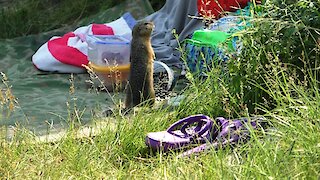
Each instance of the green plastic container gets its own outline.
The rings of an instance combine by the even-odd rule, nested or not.
[[[232,41],[228,39],[232,36],[230,34],[222,31],[201,30],[198,30],[194,32],[192,39],[189,39],[188,41],[189,43],[193,43],[197,45],[201,45],[206,46],[216,47],[220,44],[226,42],[228,46],[228,50],[234,50],[233,46],[232,45]]]
[[[201,74],[211,70],[212,64],[215,63],[223,62],[228,60],[228,58],[225,54],[225,48],[219,46],[223,43],[227,43],[227,51],[234,51],[234,47],[232,41],[231,34],[222,31],[202,30],[198,30],[194,32],[192,39],[186,39],[184,42],[184,49],[186,53],[186,62],[189,69],[192,72]]]

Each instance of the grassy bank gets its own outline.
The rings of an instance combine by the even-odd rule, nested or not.
[[[57,142],[49,143],[34,143],[35,137],[22,129],[16,129],[16,134],[11,142],[2,141],[0,151],[2,155],[0,159],[0,177],[21,179],[25,178],[42,178],[65,179],[69,178],[92,179],[113,179],[117,178],[124,179],[132,178],[165,179],[217,179],[250,179],[254,178],[261,179],[284,179],[288,178],[299,179],[315,179],[319,178],[320,128],[319,123],[320,117],[319,106],[320,98],[318,90],[308,88],[291,83],[280,82],[282,71],[268,80],[270,87],[274,84],[283,89],[282,93],[271,88],[265,90],[273,99],[277,106],[271,110],[263,105],[259,106],[264,115],[274,126],[265,132],[253,132],[253,138],[246,144],[233,149],[229,148],[217,151],[211,150],[198,156],[181,159],[175,157],[180,153],[174,152],[165,154],[161,153],[153,153],[145,146],[144,141],[145,136],[148,132],[164,130],[171,124],[179,119],[192,114],[203,113],[213,117],[217,115],[232,113],[240,113],[244,116],[249,115],[246,109],[235,112],[238,107],[234,105],[227,106],[222,104],[221,96],[230,97],[230,92],[212,88],[211,82],[207,81],[201,85],[191,86],[184,94],[191,97],[194,101],[187,101],[173,111],[165,110],[142,110],[135,114],[124,117],[119,116],[104,120],[105,124],[101,134],[94,137],[76,138],[75,129],[70,129],[67,135]],[[210,78],[218,78],[218,74],[212,73]],[[225,86],[219,85],[222,90]],[[295,95],[291,95],[294,91]],[[206,97],[206,101],[202,100]]]
[[[320,175],[320,99],[318,79],[318,63],[320,59],[319,28],[319,1],[303,1],[303,3],[295,3],[291,1],[271,1],[253,10],[260,12],[252,15],[251,27],[238,34],[243,45],[241,53],[236,59],[229,60],[225,67],[217,64],[205,80],[200,80],[188,73],[187,88],[181,93],[186,97],[179,106],[161,109],[142,109],[133,115],[123,116],[117,114],[112,118],[104,119],[106,126],[99,135],[83,138],[76,138],[75,132],[77,128],[70,128],[67,136],[63,137],[61,141],[50,143],[34,143],[35,137],[21,128],[17,128],[11,142],[1,140],[0,151],[0,177],[7,179],[37,178],[50,179],[67,179],[71,178],[88,179],[187,179],[318,179]],[[178,152],[162,153],[153,153],[146,146],[144,142],[145,136],[149,132],[166,130],[173,122],[190,115],[200,113],[212,117],[223,116],[229,118],[236,118],[244,116],[262,115],[266,117],[272,126],[264,131],[252,131],[252,137],[248,143],[237,147],[210,151],[189,158],[177,159]],[[229,71],[222,71],[226,66]]]
[[[105,11],[107,9],[125,1],[122,0],[93,0],[95,1],[81,0],[76,1],[68,0],[14,0],[8,1],[0,2],[0,26],[2,27],[0,30],[0,39],[11,38],[44,32],[55,29],[74,24],[76,24],[79,20],[95,14],[101,11]],[[155,11],[161,8],[165,1],[163,0],[152,0],[150,2]]]

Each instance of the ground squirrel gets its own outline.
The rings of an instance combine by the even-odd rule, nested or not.
[[[153,62],[155,58],[154,52],[151,43],[151,34],[154,28],[154,23],[147,21],[139,21],[134,27],[132,31],[131,51],[130,58],[130,69],[129,80],[127,88],[127,92],[125,104],[125,108],[129,109],[139,104],[144,103],[151,105],[153,105],[155,101],[155,93],[153,85]]]

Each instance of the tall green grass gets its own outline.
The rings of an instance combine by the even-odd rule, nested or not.
[[[0,8],[0,39],[12,38],[31,34],[35,34],[75,24],[81,19],[105,10],[121,3],[125,0],[96,0],[92,1],[88,0],[76,0],[78,1],[70,0],[14,0],[8,2],[6,6]],[[151,4],[156,11],[164,4],[165,0],[152,0]]]
[[[255,15],[251,23],[252,27],[241,33],[241,40],[243,44],[242,54],[236,59],[230,60],[227,65],[228,71],[221,72],[222,66],[218,65],[210,72],[205,80],[199,80],[190,74],[187,88],[181,93],[187,98],[177,107],[147,110],[142,110],[127,116],[116,115],[112,118],[104,120],[107,125],[99,135],[80,139],[75,137],[74,130],[70,130],[66,136],[60,141],[51,143],[34,143],[35,137],[22,129],[16,129],[16,135],[11,142],[2,140],[0,146],[0,177],[11,179],[33,178],[56,179],[78,178],[83,179],[212,179],[320,179],[320,98],[317,74],[318,70],[317,63],[320,50],[316,40],[319,38],[317,22],[303,21],[307,14],[314,13],[313,18],[319,18],[316,12],[309,8],[311,2],[318,8],[318,1],[303,1],[305,4],[269,1],[260,8],[260,15]],[[181,118],[198,113],[205,114],[213,118],[219,116],[237,118],[241,116],[264,115],[269,121],[273,125],[264,131],[252,131],[252,137],[248,143],[236,147],[217,150],[212,150],[188,158],[176,159],[179,152],[159,153],[152,152],[145,146],[144,139],[148,132],[165,130],[171,124]],[[283,35],[292,31],[296,32],[287,36]],[[287,50],[287,46],[292,49]]]
[[[43,32],[62,27],[75,23],[80,19],[96,13],[103,9],[106,9],[113,6],[120,2],[116,1],[105,1],[101,0],[91,1],[83,0],[75,1],[65,0],[61,1],[47,0],[25,0],[21,1],[13,1],[12,4],[7,7],[0,9],[0,27],[1,25],[0,39],[16,37],[21,36]]]
[[[220,179],[250,179],[254,178],[261,179],[282,179],[286,178],[309,179],[317,179],[319,175],[319,158],[320,118],[319,107],[320,97],[317,91],[291,83],[285,84],[277,77],[273,77],[268,84],[276,83],[285,90],[281,93],[274,92],[272,88],[264,90],[272,96],[277,104],[276,108],[270,110],[262,106],[260,107],[266,117],[274,126],[265,132],[253,132],[253,137],[248,143],[232,149],[228,148],[216,151],[212,150],[189,158],[179,159],[175,157],[180,153],[174,152],[165,153],[151,153],[144,143],[145,134],[149,132],[164,130],[171,124],[185,115],[177,110],[172,112],[166,110],[140,111],[133,115],[123,117],[119,116],[106,120],[107,126],[98,136],[78,139],[74,136],[74,131],[70,131],[61,141],[50,143],[34,143],[34,137],[21,129],[16,131],[16,135],[11,142],[2,141],[0,149],[1,156],[0,161],[0,176],[7,178],[54,178],[72,178],[90,179],[103,178],[112,179],[116,178],[125,179],[131,178],[166,179],[209,179],[213,178]],[[222,109],[219,98],[215,99],[207,95],[208,103],[198,104],[197,99],[188,103],[195,109],[189,109],[183,104],[177,109],[185,109],[187,114],[204,113],[215,118],[215,109]],[[195,97],[200,97],[206,92],[200,90],[189,95]],[[295,92],[296,96],[288,98],[287,93]],[[205,82],[206,86],[210,86],[210,82]],[[246,114],[245,110],[238,113]]]

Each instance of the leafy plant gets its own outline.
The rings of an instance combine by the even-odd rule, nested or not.
[[[259,7],[259,13],[254,15],[255,18],[250,22],[253,25],[241,33],[239,33],[243,47],[241,55],[237,58],[229,61],[228,66],[230,80],[228,86],[234,96],[242,94],[242,101],[247,105],[249,112],[255,112],[257,104],[263,103],[271,108],[276,107],[271,96],[263,90],[269,87],[271,77],[277,76],[282,77],[283,82],[286,83],[286,78],[291,77],[297,83],[304,85],[310,83],[310,76],[317,76],[318,63],[320,56],[319,45],[316,40],[319,39],[320,15],[317,9],[319,9],[319,2],[315,1],[305,1],[301,2],[293,1],[288,2],[284,0],[282,1],[267,1],[262,6],[252,7],[256,12]],[[284,91],[278,88],[273,90]],[[270,87],[275,87],[275,84]]]

